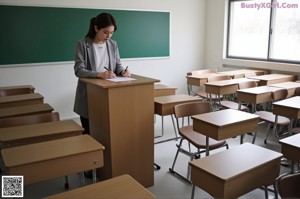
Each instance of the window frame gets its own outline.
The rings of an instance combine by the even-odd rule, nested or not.
[[[275,7],[271,6],[269,7],[271,8],[263,8],[266,9],[270,9],[269,27],[268,41],[267,52],[267,56],[265,59],[263,58],[246,57],[242,56],[229,55],[229,51],[230,45],[229,46],[230,41],[230,37],[231,17],[231,3],[233,2],[237,2],[246,1],[244,0],[228,0],[228,9],[227,18],[226,45],[226,51],[225,53],[226,59],[230,59],[259,61],[268,62],[279,63],[296,64],[300,64],[300,58],[299,56],[299,60],[287,60],[272,58],[270,57],[271,47],[272,47],[271,42],[271,37],[273,29],[272,24],[274,20],[274,15],[273,17]],[[277,0],[271,0],[271,4],[275,4],[273,3]],[[253,0],[248,0],[251,1]]]

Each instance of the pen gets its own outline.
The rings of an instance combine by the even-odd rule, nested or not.
[[[128,65],[125,70],[126,72],[128,68]]]
[[[110,71],[107,67],[103,67],[108,71]]]

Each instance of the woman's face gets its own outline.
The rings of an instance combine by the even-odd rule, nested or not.
[[[110,39],[114,32],[114,26],[112,25],[110,26],[108,26],[104,28],[98,29],[96,28],[98,27],[95,27],[96,33],[94,40],[95,43],[103,43],[107,41],[109,39]]]

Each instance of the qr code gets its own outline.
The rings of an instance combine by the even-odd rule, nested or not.
[[[2,176],[2,198],[7,197],[12,197],[19,198],[23,197],[23,187],[24,189],[23,180],[23,176]]]

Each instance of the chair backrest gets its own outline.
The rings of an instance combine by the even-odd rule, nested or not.
[[[225,76],[227,75],[223,76],[212,76],[207,78],[207,82],[219,81],[224,80],[229,80],[230,78],[230,76]]]
[[[22,116],[9,118],[4,118],[0,119],[0,128],[18,126],[23,125],[27,125],[39,123],[50,122],[54,121],[58,121],[60,120],[59,113],[57,112],[53,112],[49,113],[46,113],[31,115]]]
[[[196,75],[210,73],[216,73],[217,71],[217,69],[205,69],[201,70],[197,70],[193,71],[187,73],[187,75]]]
[[[277,179],[278,191],[281,197],[284,198],[300,198],[300,191],[299,187],[300,183],[300,173],[295,173],[293,174],[286,174],[282,176],[281,176]]]
[[[254,81],[247,81],[245,82],[240,82],[238,85],[238,89],[244,89],[248,88],[257,87],[257,83]]]
[[[192,102],[190,103],[185,103],[177,105],[174,106],[174,111],[176,119],[177,118],[187,117],[199,114],[211,112],[212,108],[211,103],[209,102]]]
[[[245,78],[257,76],[258,75],[254,72],[250,72],[245,74]]]
[[[235,74],[237,75],[233,75],[233,79],[242,78],[246,77],[245,76],[245,74]]]
[[[295,93],[294,96],[300,96],[300,87],[298,87],[295,89]]]
[[[282,89],[274,91],[271,93],[272,99],[274,102],[277,101],[282,100],[286,98],[288,94],[288,90],[286,89]]]
[[[16,95],[27,94],[32,93],[32,90],[29,88],[18,88],[14,89],[6,89],[0,90],[0,97],[7,96]]]

